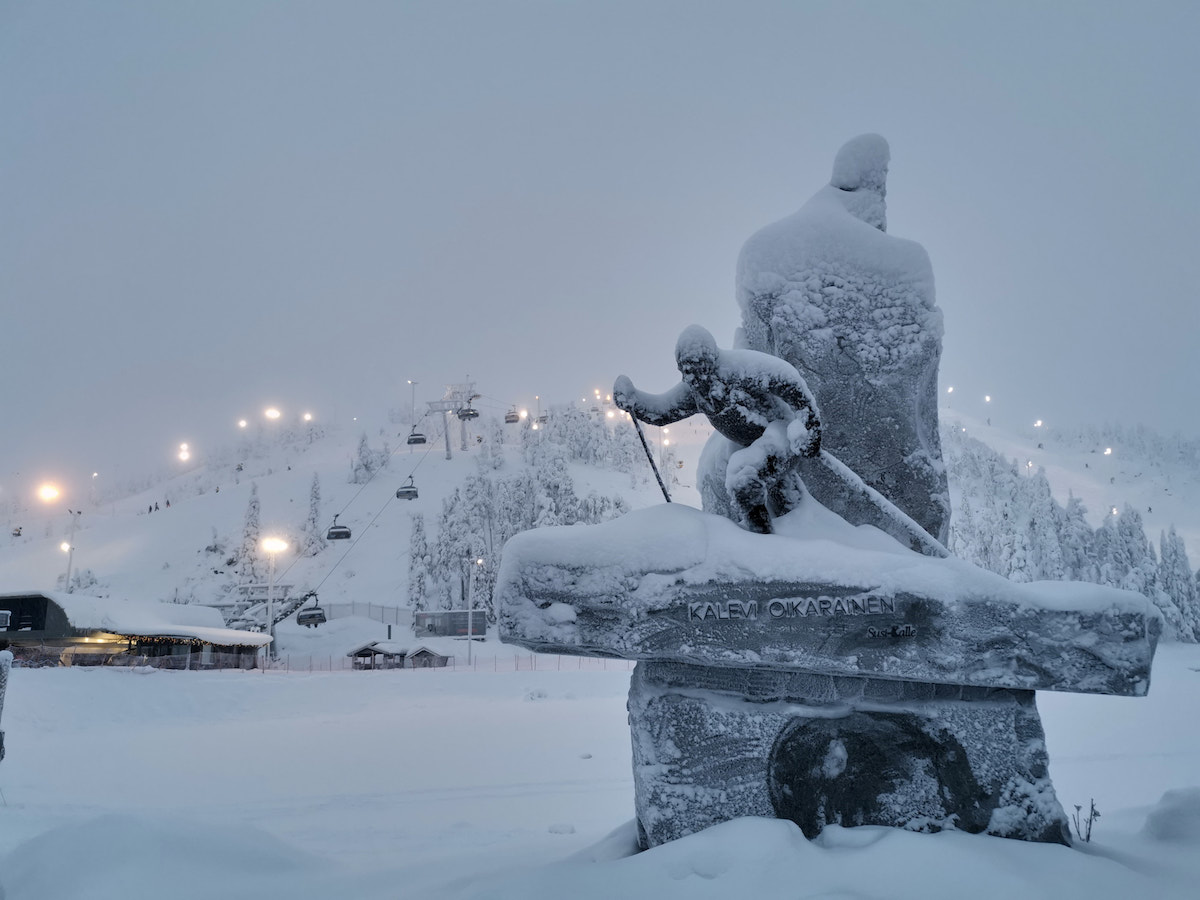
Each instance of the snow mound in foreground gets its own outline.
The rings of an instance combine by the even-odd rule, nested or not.
[[[1160,841],[1200,844],[1200,786],[1166,792],[1158,803],[1148,814],[1144,832],[1147,836]]]
[[[755,818],[737,819],[639,854],[631,822],[591,847],[550,865],[449,873],[444,866],[422,871],[354,871],[331,860],[307,855],[260,830],[122,814],[104,816],[44,832],[0,860],[0,896],[8,900],[44,900],[51,897],[126,900],[131,896],[155,896],[157,888],[141,894],[137,886],[170,885],[171,900],[209,899],[215,890],[224,898],[288,897],[297,900],[350,896],[366,900],[412,896],[501,900],[645,898],[649,900],[728,900],[732,897],[854,898],[858,900],[933,900],[970,896],[976,900],[1060,900],[1064,897],[1115,900],[1133,897],[1191,898],[1200,863],[1191,855],[1168,868],[1151,863],[1152,847],[1131,839],[1113,859],[1097,843],[1078,849],[947,831],[932,836],[881,827],[827,827],[815,841],[808,841],[791,821]],[[1200,833],[1200,788],[1170,791],[1150,814],[1146,832],[1162,841],[1196,840]]]

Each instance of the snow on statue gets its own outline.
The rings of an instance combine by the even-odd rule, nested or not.
[[[694,324],[685,329],[676,343],[676,359],[683,381],[661,395],[639,392],[625,375],[617,378],[613,391],[614,404],[639,419],[661,427],[702,412],[719,435],[719,451],[707,457],[701,473],[705,510],[724,514],[753,532],[771,533],[770,518],[783,515],[800,503],[804,488],[794,474],[796,460],[820,453],[821,428],[816,405],[806,384],[794,366],[768,354],[750,350],[720,350],[709,331]],[[719,454],[723,467],[714,461]]]
[[[1070,583],[1015,584],[950,556],[939,542],[948,530],[949,500],[937,429],[936,381],[942,331],[929,260],[920,246],[885,234],[888,144],[875,134],[848,142],[837,154],[832,181],[796,214],[755,234],[742,249],[737,283],[744,324],[734,350],[720,350],[707,330],[691,325],[677,342],[680,383],[659,396],[638,391],[624,375],[614,384],[613,401],[637,419],[663,425],[703,412],[717,432],[706,445],[699,473],[704,512],[669,503],[590,529],[535,529],[506,543],[496,589],[501,636],[531,649],[637,659],[628,703],[639,843],[648,848],[736,817],[772,815],[793,820],[810,839],[828,825],[885,825],[923,831],[949,829],[1068,844],[1067,818],[1053,790],[1035,690],[1144,695],[1163,620],[1149,600],[1135,593]]]
[[[813,390],[823,416],[823,444],[858,475],[944,543],[949,525],[949,499],[937,428],[937,372],[941,349],[942,317],[934,301],[934,281],[928,256],[919,244],[886,234],[886,181],[890,149],[882,136],[866,133],[847,142],[836,155],[831,182],[816,193],[798,212],[757,232],[744,245],[738,262],[736,286],[743,322],[738,344],[779,356],[796,367]],[[888,516],[825,467],[803,462],[800,467],[806,489],[818,500],[855,524],[873,524],[907,543],[911,541]]]

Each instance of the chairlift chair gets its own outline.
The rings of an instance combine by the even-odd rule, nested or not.
[[[346,526],[337,524],[338,515],[335,515],[333,522],[326,535],[327,540],[342,540],[351,538],[351,529]]]
[[[520,420],[520,416],[514,407],[506,413],[504,417],[504,422],[507,424],[517,424]]]
[[[465,407],[461,408],[456,411],[457,417],[462,421],[472,420],[479,417],[479,412],[473,409],[469,404]]]
[[[426,438],[424,434],[417,431],[415,425],[414,425],[410,434],[406,440],[406,444],[411,445],[422,445],[426,443]]]
[[[397,489],[395,495],[397,499],[413,500],[418,498],[418,490],[414,483],[413,477],[409,476],[407,484],[403,485]]]
[[[301,609],[297,615],[297,624],[308,627],[315,627],[328,621],[326,613],[317,603],[317,596],[315,592],[311,592],[306,596],[311,596],[314,601],[314,606],[306,609]]]

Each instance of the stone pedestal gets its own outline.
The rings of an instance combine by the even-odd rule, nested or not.
[[[776,523],[797,534],[751,535],[727,520],[671,504],[594,527],[541,529],[518,535],[506,545],[496,589],[501,637],[534,650],[637,659],[629,699],[637,815],[646,848],[746,814],[789,818],[812,838],[827,824],[892,826],[921,831],[960,830],[1036,841],[1069,842],[1066,820],[1049,780],[1043,732],[1034,700],[1034,689],[1140,696],[1146,694],[1162,616],[1138,594],[1098,586],[1056,583],[1015,584],[958,560],[929,558],[886,542],[871,549],[858,530],[817,519],[816,536],[805,537],[794,512]]]
[[[1032,691],[978,688],[650,662],[638,663],[629,696],[637,816],[642,847],[651,847],[737,816],[767,816],[794,820],[808,837],[815,837],[825,825],[886,825],[930,833],[947,828],[1028,840],[1069,843],[1067,820],[1049,780],[1044,736]]]

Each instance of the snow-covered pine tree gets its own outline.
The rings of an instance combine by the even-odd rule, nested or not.
[[[1157,582],[1158,564],[1152,545],[1146,536],[1141,518],[1137,510],[1126,504],[1119,516],[1109,517],[1116,519],[1116,540],[1112,555],[1113,562],[1112,575],[1119,573],[1119,580],[1110,583],[1122,588],[1138,592],[1152,600],[1163,614],[1166,622],[1165,636],[1169,639],[1182,639],[1184,629],[1181,611],[1164,591],[1160,590]]]
[[[365,430],[361,436],[351,467],[351,474],[350,483],[363,484],[370,480],[379,467],[380,463],[379,455],[369,447],[368,438]]]
[[[1093,532],[1086,520],[1086,508],[1079,498],[1070,493],[1066,506],[1060,510],[1058,518],[1059,543],[1062,550],[1065,578],[1075,580],[1097,583],[1099,579],[1098,567],[1096,563]]]
[[[1181,623],[1178,635],[1180,640],[1190,643],[1200,641],[1200,601],[1183,540],[1178,536],[1172,523],[1168,532],[1160,533],[1160,556],[1158,574],[1158,585],[1180,611]]]
[[[504,426],[498,419],[491,417],[483,428],[483,440],[480,446],[476,461],[481,472],[490,472],[500,469],[504,464],[503,444],[504,440]]]
[[[314,473],[310,488],[310,500],[307,518],[302,528],[303,536],[303,541],[300,552],[302,556],[313,557],[326,548],[327,543],[321,523],[321,507],[319,476]]]
[[[1061,511],[1053,499],[1049,483],[1043,470],[1039,469],[1035,475],[1022,481],[1026,502],[1028,541],[1032,557],[1031,571],[1034,580],[1064,580],[1066,568],[1058,528]]]
[[[438,582],[439,606],[443,609],[463,609],[465,582],[464,561],[471,556],[477,537],[470,534],[467,511],[461,490],[456,488],[450,496],[444,499],[432,556],[434,574]]]
[[[244,519],[242,541],[239,549],[237,569],[239,580],[245,583],[258,583],[264,580],[264,569],[260,554],[260,505],[256,483],[252,483],[249,500]]]
[[[431,562],[423,514],[415,513],[412,518],[412,529],[410,541],[409,586],[409,606],[415,611],[425,611],[428,607],[428,598],[427,594]]]

